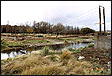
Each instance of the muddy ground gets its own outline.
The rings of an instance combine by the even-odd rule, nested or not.
[[[85,58],[83,60],[89,61],[94,64],[97,65],[102,66],[100,67],[104,67],[104,69],[108,69],[107,70],[111,68],[111,49],[109,50],[101,50],[93,48],[84,48],[84,49],[80,51],[82,52],[74,53],[73,55],[78,58],[80,56],[84,56]]]

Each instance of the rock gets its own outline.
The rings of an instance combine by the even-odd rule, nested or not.
[[[111,62],[108,62],[108,64],[111,64]]]
[[[84,56],[80,56],[79,55],[78,60],[81,60],[85,58]]]

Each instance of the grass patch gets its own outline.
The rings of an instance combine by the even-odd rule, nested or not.
[[[56,40],[64,41],[67,40],[67,41],[72,40],[74,39],[72,38],[60,38]]]
[[[44,50],[41,50],[41,55],[45,56],[49,54],[49,50],[50,50],[48,46],[46,46],[42,49]]]
[[[66,39],[63,38],[60,38],[58,39],[55,40],[63,41]]]
[[[8,46],[7,42],[3,39],[1,41],[1,49],[7,48]]]
[[[84,47],[77,48],[79,49],[74,49],[71,47],[69,47],[68,50],[74,53],[80,52],[83,48]]]
[[[94,47],[94,44],[89,44],[88,47],[91,48],[89,47]]]
[[[74,39],[73,37],[73,41],[76,42],[81,42],[85,39],[79,37],[75,37]]]
[[[34,42],[43,43],[49,43],[49,41],[45,40],[24,40],[23,43],[30,43]]]
[[[19,43],[21,42],[15,41],[11,41],[1,40],[1,50],[4,50],[13,49],[9,47],[12,46],[10,47],[18,46],[22,46],[24,45]]]
[[[7,42],[8,46],[22,46],[24,45],[19,42],[21,41],[9,41]]]

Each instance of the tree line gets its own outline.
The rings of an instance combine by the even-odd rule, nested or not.
[[[35,33],[50,34],[82,34],[80,33],[85,34],[95,32],[93,29],[88,28],[84,28],[80,29],[79,27],[67,26],[69,25],[64,26],[62,23],[58,23],[55,25],[51,24],[47,22],[41,21],[42,22],[38,22],[34,21],[33,24],[33,26],[28,25],[30,24],[21,25],[17,25],[19,26],[15,25],[13,26],[6,24],[8,25],[1,25],[1,33]],[[84,31],[87,30],[86,32]]]

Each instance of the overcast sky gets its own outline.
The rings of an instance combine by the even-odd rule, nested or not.
[[[99,25],[97,24],[95,24],[99,22],[99,14],[98,16],[99,10],[99,5],[101,5],[105,7],[106,25],[106,29],[111,30],[111,1],[2,1],[1,4],[1,24],[7,24],[8,20],[10,22],[8,23],[12,25],[19,24],[25,24],[27,22],[31,23],[32,26],[33,22],[33,21],[40,22],[40,21],[44,21],[48,22],[52,24],[58,24],[56,23],[60,22],[65,25],[76,26],[81,27],[79,28],[85,27],[89,27],[96,30],[99,30]],[[102,23],[103,21],[103,16],[102,17]],[[102,28],[103,30],[103,26],[102,24]],[[102,13],[103,14],[103,10]]]

